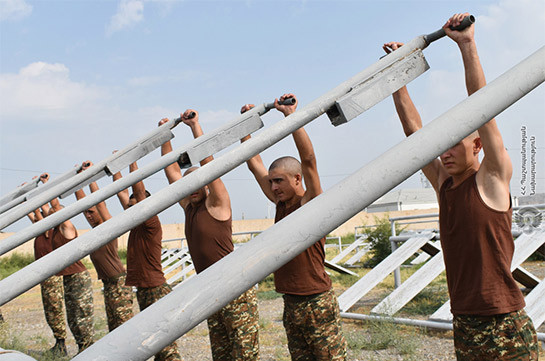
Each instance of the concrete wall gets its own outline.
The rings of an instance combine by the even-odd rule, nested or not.
[[[375,224],[375,217],[380,219],[386,216],[393,217],[421,214],[438,213],[438,208],[431,209],[374,213],[360,212],[335,230],[330,234],[336,236],[342,236],[353,233],[356,226]],[[237,220],[233,221],[233,233],[257,231],[264,231],[275,223],[273,219],[252,219],[248,220]],[[163,224],[163,240],[181,238],[185,238],[184,227],[184,223],[178,224]],[[33,253],[33,242],[29,241],[4,255],[1,257],[8,256],[14,252],[23,253]],[[128,236],[128,232],[119,238],[119,248],[126,248]],[[166,242],[165,246],[169,248],[180,247],[180,241],[174,242]],[[14,233],[0,232],[0,242]],[[415,225],[419,228],[428,228],[435,227],[434,223]],[[248,238],[248,236],[233,237],[240,242]],[[80,235],[90,231],[87,229],[77,230]]]

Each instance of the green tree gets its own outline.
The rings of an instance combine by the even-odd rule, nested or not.
[[[375,217],[375,227],[370,229],[366,232],[371,246],[372,257],[365,263],[365,267],[373,268],[374,267],[391,254],[391,245],[389,239],[391,235],[391,226],[388,215],[386,215],[382,218]],[[399,226],[396,223],[396,234],[399,234],[404,228]]]

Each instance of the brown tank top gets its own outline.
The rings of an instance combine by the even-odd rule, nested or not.
[[[51,237],[52,241],[52,249],[54,250],[58,248],[71,241],[64,237],[61,232],[58,226],[53,229]],[[71,275],[82,272],[86,270],[86,268],[80,260],[67,267],[58,273],[57,276],[66,276]],[[77,232],[76,237],[77,239]]]
[[[37,236],[34,241],[34,252],[35,260],[36,260],[44,256],[49,253],[53,250],[52,242],[51,238],[47,237],[45,232],[42,234]]]
[[[98,279],[106,279],[119,276],[121,274],[125,273],[125,269],[119,257],[118,252],[118,239],[116,238],[94,252],[89,255],[97,272]]]
[[[132,229],[129,234],[127,250],[127,270],[126,285],[148,288],[158,286],[164,284],[166,280],[163,273],[161,265],[161,254],[162,228],[158,216],[154,216]]]
[[[449,177],[440,188],[440,235],[446,269],[448,287],[451,300],[451,312],[456,315],[479,315],[484,316],[508,313],[522,309],[525,305],[524,298],[511,273],[510,268],[514,251],[514,245],[511,229],[512,208],[504,212],[494,210],[486,205],[479,194],[476,182],[476,172],[456,187],[452,187],[453,179]]]
[[[233,251],[232,234],[232,222],[231,218],[225,221],[218,221],[210,215],[203,200],[195,205],[189,203],[185,209],[185,233],[187,240],[190,253],[197,273],[201,272],[213,264]]]
[[[306,296],[325,292],[331,289],[331,281],[324,268],[325,256],[325,238],[322,238],[290,261],[274,272],[274,278],[276,291],[280,293],[286,294]],[[301,207],[301,198],[294,206],[288,207],[282,202],[278,203],[276,209],[275,223],[279,221]]]

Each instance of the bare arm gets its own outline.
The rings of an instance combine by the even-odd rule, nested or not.
[[[300,128],[293,132],[292,135],[299,154],[302,168],[303,178],[306,190],[302,200],[302,205],[322,193],[322,189],[318,172],[316,158],[312,143],[307,133],[304,128]],[[298,103],[297,101],[292,105],[280,105],[277,99],[275,101],[275,108],[281,112],[287,117],[296,111]],[[279,100],[283,100],[287,98],[296,98],[294,94],[289,93],[281,96]]]
[[[276,203],[276,198],[275,198],[270,186],[268,172],[262,160],[261,156],[258,154],[253,157],[247,160],[247,165],[249,169],[258,183],[261,189],[267,198],[272,202]],[[249,110],[255,106],[252,104],[245,104],[241,109],[241,114]],[[252,137],[248,135],[241,139],[241,142],[245,142]]]
[[[503,143],[502,137],[494,118],[478,129],[479,134],[484,153],[484,157],[477,173],[477,183],[481,194],[488,205],[496,209],[507,209],[509,205],[509,184],[512,174],[512,163]],[[456,14],[449,19],[443,27],[447,35],[456,42],[460,50],[464,66],[466,88],[469,96],[487,84],[477,51],[474,35],[474,24],[461,31],[451,31],[449,26],[457,26],[468,13],[464,14]]]
[[[170,185],[171,184],[178,180],[182,177],[180,168],[177,162],[175,162],[164,168],[164,172]],[[162,144],[161,149],[161,155],[164,156],[172,151],[172,146],[170,140]],[[169,121],[167,118],[163,118],[158,124],[160,126],[164,124]]]
[[[99,214],[103,221],[107,221],[108,220],[112,217],[107,208],[105,201],[101,201],[95,206]],[[99,188],[96,182],[93,182],[89,184],[89,188],[91,192],[92,193],[93,193],[99,190]],[[82,164],[82,170],[85,170],[93,166],[93,164],[91,161],[87,161]],[[83,189],[82,192],[83,194]]]
[[[136,202],[140,202],[146,198],[146,190],[143,182],[142,180],[132,185],[133,194],[135,199],[136,199]],[[130,173],[134,172],[139,169],[138,168],[136,160],[135,162],[131,163],[129,167]]]
[[[231,216],[231,206],[229,194],[221,178],[217,178],[208,184],[209,193],[205,201],[207,209],[213,217],[219,220],[228,220]],[[195,139],[203,135],[203,131],[199,122],[199,113],[192,109],[187,109],[182,115],[182,122],[191,128],[192,134]],[[212,154],[201,161],[199,165],[203,166],[214,160]],[[191,117],[192,113],[196,114],[192,117]]]
[[[392,95],[397,113],[403,128],[404,132],[407,137],[414,133],[422,128],[422,122],[421,117],[409,94],[407,87],[405,86],[396,91]],[[436,158],[422,169],[425,175],[436,192],[437,194],[441,186],[448,177],[448,175],[440,160]],[[384,44],[383,49],[388,53],[397,49],[404,44],[395,42],[392,42]]]
[[[125,189],[117,193],[117,196],[124,210],[128,209],[129,205],[129,193],[128,189]],[[116,181],[122,178],[122,176],[121,172],[118,172],[113,175],[113,181]]]
[[[71,240],[77,237],[77,231],[76,229],[70,220],[66,220],[59,225],[59,229],[61,233],[66,239]],[[55,212],[59,211],[63,208],[57,198],[55,196],[50,202],[51,207]],[[45,184],[49,179],[49,174],[45,173],[40,176],[40,180]]]

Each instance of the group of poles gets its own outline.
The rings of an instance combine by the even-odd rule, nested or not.
[[[73,360],[145,360],[158,352],[353,216],[521,98],[545,80],[545,46],[517,65],[348,177],[191,279],[77,355]],[[433,41],[441,37],[437,32],[416,38],[299,110],[181,179],[8,277],[0,282],[0,306],[8,302],[56,273],[169,207],[201,187],[222,176],[326,112],[334,124],[340,124],[353,118],[406,84],[428,68],[421,52]],[[38,235],[177,161],[182,167],[195,164],[262,127],[260,116],[270,110],[270,104],[263,104],[243,114],[215,131],[197,139],[53,214],[0,242],[0,256]],[[59,180],[19,195],[12,193],[12,203],[4,202],[0,206],[0,230],[56,197],[68,194],[105,175],[113,173],[158,147],[171,137],[170,130],[181,120],[176,118],[120,152],[80,173],[70,171]],[[421,69],[410,75],[408,69]],[[370,88],[375,97],[369,100]]]

